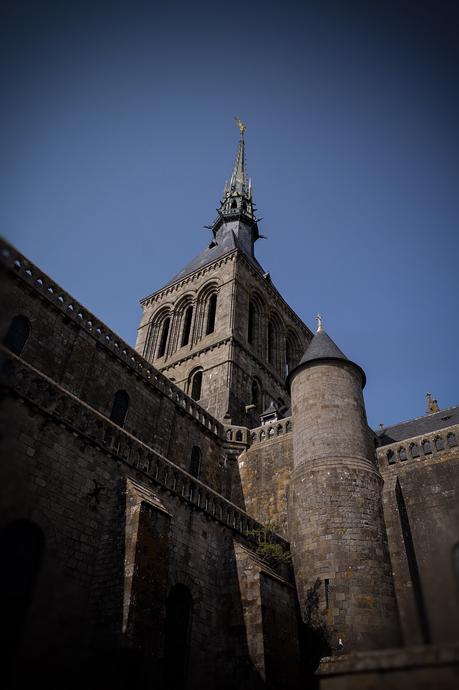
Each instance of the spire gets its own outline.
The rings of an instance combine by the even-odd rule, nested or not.
[[[218,210],[219,216],[215,225],[219,224],[222,219],[226,220],[239,218],[256,225],[255,210],[252,201],[252,182],[248,177],[246,167],[245,144],[244,136],[246,129],[246,125],[236,116],[235,121],[238,127],[240,135],[236,157],[229,184],[225,183],[223,198]]]
[[[240,119],[236,117],[235,120],[240,132],[240,136],[237,154],[231,178],[229,192],[233,194],[240,194],[247,197],[249,196],[249,188],[247,184],[246,177],[245,149],[244,134],[246,130],[246,126],[242,123]]]

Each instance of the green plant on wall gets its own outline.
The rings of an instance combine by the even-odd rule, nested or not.
[[[278,526],[272,522],[268,522],[265,526],[248,531],[248,535],[256,539],[258,545],[255,553],[264,561],[272,565],[283,563],[287,564],[291,564],[292,556],[290,550],[286,549],[279,543],[272,541],[272,533],[278,531]]]

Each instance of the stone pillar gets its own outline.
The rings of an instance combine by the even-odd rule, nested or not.
[[[394,647],[400,643],[399,625],[383,516],[381,494],[383,481],[374,461],[374,448],[372,436],[367,424],[362,391],[364,372],[346,358],[320,358],[304,363],[306,356],[290,376],[292,404],[294,469],[290,483],[288,512],[290,541],[292,545],[295,574],[302,611],[306,615],[312,592],[319,593],[317,614],[327,623],[332,649],[346,652]]]

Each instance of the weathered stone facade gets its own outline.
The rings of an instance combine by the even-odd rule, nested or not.
[[[210,245],[164,288],[142,300],[143,313],[134,350],[8,243],[0,246],[3,305],[0,326],[2,369],[0,541],[5,564],[0,573],[5,602],[3,619],[4,687],[115,688],[287,690],[320,686],[322,690],[455,687],[459,666],[459,514],[458,509],[459,407],[374,433],[368,428],[362,392],[365,376],[319,327],[315,336],[286,304],[254,256],[254,244],[259,236],[250,183],[246,179],[242,136],[232,178],[222,201]]]
[[[135,349],[191,396],[193,375],[197,370],[203,372],[199,403],[217,418],[228,423],[251,427],[259,425],[259,415],[271,400],[281,401],[288,408],[289,398],[285,385],[285,376],[287,364],[287,341],[290,348],[290,366],[296,364],[311,337],[310,331],[285,303],[267,276],[259,273],[239,250],[230,250],[224,257],[175,282],[142,301],[143,312]],[[258,306],[252,342],[249,342],[249,302]],[[206,333],[211,298],[216,295],[215,323],[212,332]],[[171,319],[164,351],[160,348],[165,319]],[[253,401],[253,383],[259,387],[259,400]],[[268,327],[272,327],[272,341],[268,349]],[[192,314],[189,327],[185,317],[188,308]],[[255,408],[246,410],[254,402]]]

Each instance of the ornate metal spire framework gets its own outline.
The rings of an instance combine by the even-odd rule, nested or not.
[[[219,218],[229,218],[242,217],[247,221],[256,222],[255,214],[255,210],[252,199],[252,184],[247,175],[246,166],[244,134],[246,130],[246,126],[237,116],[235,120],[240,132],[240,136],[236,158],[229,184],[225,184],[223,199],[218,210]]]

